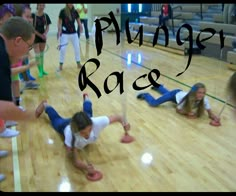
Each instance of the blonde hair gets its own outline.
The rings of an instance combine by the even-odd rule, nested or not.
[[[184,102],[183,109],[187,113],[192,111],[192,107],[195,105],[196,101],[196,96],[198,89],[202,88],[206,89],[205,85],[202,83],[196,83],[196,85],[195,83],[187,94],[181,101],[179,104],[180,104]],[[201,100],[200,100],[197,106],[197,114],[196,112],[197,117],[199,117],[203,115],[205,110],[204,103],[204,98]]]
[[[66,5],[64,9],[65,11],[65,15],[70,19],[68,20],[72,21],[71,11],[72,11],[74,7],[72,7],[72,9],[69,8],[67,4]]]

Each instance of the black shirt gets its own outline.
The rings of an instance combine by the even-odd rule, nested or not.
[[[45,12],[42,16],[38,16],[34,13],[32,13],[33,23],[34,28],[35,26],[35,30],[42,34],[45,32],[46,26],[51,24],[51,21],[48,15]]]
[[[65,10],[66,9],[62,9],[59,14],[59,17],[62,21],[62,33],[67,34],[71,34],[76,33],[75,22],[79,17],[78,13],[75,9],[71,9],[71,21],[67,15],[66,17]]]
[[[8,101],[12,101],[12,97],[11,80],[11,65],[9,57],[7,53],[5,44],[3,39],[0,35],[0,100]]]

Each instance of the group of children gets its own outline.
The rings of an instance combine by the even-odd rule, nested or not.
[[[78,157],[78,149],[81,150],[87,145],[96,142],[100,133],[109,125],[117,122],[121,124],[125,132],[130,130],[130,124],[126,122],[123,116],[119,115],[101,116],[95,117],[93,116],[92,103],[87,94],[83,94],[83,110],[75,113],[71,118],[65,118],[60,116],[56,110],[44,100],[38,107],[35,114],[38,119],[44,112],[45,112],[50,120],[50,122],[55,131],[63,136],[65,145],[68,153],[72,158],[74,165],[78,168],[92,174],[95,170],[94,166],[83,162]],[[159,92],[162,96],[156,99],[149,93],[141,93],[137,95],[137,99],[144,100],[151,106],[156,107],[162,104],[170,101],[175,103],[177,113],[185,115],[189,118],[197,118],[202,116],[206,110],[210,119],[219,122],[220,118],[213,113],[206,95],[206,86],[202,83],[196,83],[191,88],[189,92],[186,92],[180,89],[168,90],[164,85],[160,84],[157,86],[152,87],[152,90]],[[4,123],[4,121],[0,120],[0,127],[5,129],[5,131],[0,130],[0,137],[9,137],[9,131],[11,132],[10,137],[15,137],[20,133],[15,130],[9,130]],[[236,73],[229,80],[228,88],[236,102]],[[39,76],[47,74],[40,64],[39,71]],[[36,33],[41,41],[46,39],[42,38],[45,36],[40,30],[39,34]],[[6,156],[8,151],[0,151],[0,157]],[[20,73],[16,70],[18,66],[12,67],[12,73]],[[44,44],[38,46],[38,52],[42,50],[39,48],[45,48],[45,41]],[[4,179],[4,175],[0,174],[0,181]],[[39,65],[38,60],[32,64]],[[63,12],[59,14],[63,19]],[[48,24],[51,22],[46,18]],[[29,9],[29,7],[25,7],[25,9]],[[62,69],[63,62],[60,68]],[[42,36],[39,36],[40,32]],[[77,62],[79,67],[79,62]]]

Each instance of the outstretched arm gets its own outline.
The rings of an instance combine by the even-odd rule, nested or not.
[[[16,106],[13,102],[8,101],[4,101],[0,100],[0,118],[6,120],[13,120],[17,121],[24,120],[34,120],[36,119],[35,115],[35,111],[27,111],[29,110],[23,111]]]
[[[92,165],[82,162],[84,161],[79,160],[78,151],[76,148],[71,148],[67,146],[66,149],[67,147],[67,152],[69,157],[72,158],[74,164],[76,168],[77,168],[83,171],[87,171],[89,173],[93,173],[94,171],[94,167]]]
[[[126,121],[121,115],[112,115],[107,118],[109,118],[110,124],[118,122],[121,123],[121,124],[123,127],[125,131],[131,130],[130,129],[130,124],[127,122]]]
[[[220,118],[215,115],[210,108],[208,111],[207,109],[208,115],[208,117],[213,120],[216,121],[220,121]]]

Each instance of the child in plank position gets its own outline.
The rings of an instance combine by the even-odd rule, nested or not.
[[[162,84],[158,87],[152,87],[152,89],[162,94],[162,96],[156,99],[153,97],[148,93],[141,93],[137,95],[137,99],[145,100],[150,106],[155,107],[160,105],[166,102],[171,101],[177,104],[176,111],[178,113],[185,115],[190,118],[197,118],[203,115],[205,110],[209,113],[208,114],[209,118],[217,122],[221,121],[220,120],[216,115],[214,115],[210,107],[208,99],[205,96],[206,92],[206,88],[204,84],[200,83],[195,83],[192,87],[189,92],[185,92],[180,89],[175,89],[171,91],[167,90]]]
[[[73,156],[74,165],[78,168],[86,171],[92,175],[94,171],[94,167],[92,165],[82,162],[78,157],[78,153],[77,149],[83,149],[87,145],[95,142],[98,138],[101,131],[110,124],[117,122],[121,123],[125,131],[130,130],[130,124],[125,121],[122,116],[118,115],[105,116],[93,117],[92,103],[87,94],[84,94],[83,111],[77,112],[70,118],[65,119],[60,116],[53,107],[48,104],[47,101],[43,101],[39,106],[36,111],[36,116],[38,117],[45,111],[49,118],[54,129],[59,133],[64,136],[64,141],[68,154]]]

